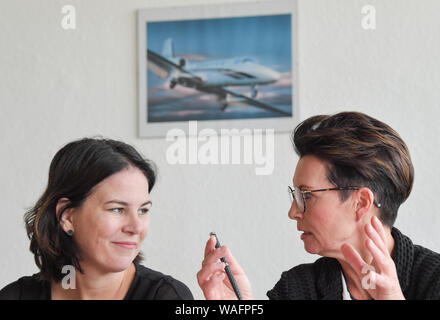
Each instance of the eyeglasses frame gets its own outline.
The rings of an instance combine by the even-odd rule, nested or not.
[[[347,187],[339,187],[329,188],[310,190],[303,190],[299,189],[304,205],[304,209],[301,213],[305,213],[306,209],[306,199],[304,198],[304,194],[316,192],[333,191],[338,190],[336,191],[351,190],[357,190],[361,189],[361,187],[353,186],[349,186]],[[296,202],[295,193],[295,188],[288,186],[288,192],[292,195],[293,201],[294,199],[299,209],[298,203]],[[373,202],[376,207],[381,208],[382,205],[374,200]]]

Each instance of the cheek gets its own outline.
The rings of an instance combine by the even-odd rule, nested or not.
[[[351,231],[351,226],[349,220],[346,216],[350,214],[347,210],[343,205],[330,205],[321,208],[321,210],[314,212],[313,219],[314,217],[314,222],[313,226],[316,233],[320,238],[321,242],[325,243],[330,246],[337,245],[340,241],[344,240]]]
[[[122,225],[121,227],[121,222],[116,218],[113,219],[109,218],[110,219],[105,219],[105,221],[101,221],[98,225],[95,226],[97,235],[99,238],[109,240],[113,239],[117,239],[118,233],[120,232]]]
[[[81,243],[87,242],[91,246],[98,245],[101,241],[110,239],[114,238],[120,228],[120,224],[117,218],[108,217],[104,217],[100,218],[99,216],[93,219],[89,219],[86,221],[81,221],[78,227],[79,231],[80,231],[78,235],[81,237]]]
[[[320,211],[318,212],[314,212],[313,219],[311,227],[312,227],[310,231],[317,237],[320,242],[327,242],[327,240],[332,232],[332,220],[329,216],[329,212],[325,211]]]
[[[308,220],[308,221],[311,225],[312,226],[321,230],[323,230],[331,224],[333,219],[333,212],[334,212],[329,205],[325,205],[325,203],[319,202],[312,206],[311,206],[305,216]]]
[[[142,221],[140,236],[141,240],[142,240],[147,236],[150,226],[150,217],[148,216],[144,218],[146,219]]]
[[[310,230],[317,235],[327,238],[332,238],[342,225],[342,215],[338,206],[326,205],[325,204],[318,206],[314,207],[311,211],[309,217],[310,218],[309,223],[313,230]]]

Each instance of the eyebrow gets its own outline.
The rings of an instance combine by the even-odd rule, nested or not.
[[[310,186],[308,186],[306,185],[302,184],[298,186],[298,188],[303,189],[303,188],[306,189],[314,189]]]
[[[113,203],[125,206],[129,206],[130,205],[126,202],[119,200],[111,200],[109,201],[108,201],[104,203],[105,205],[108,204]],[[149,204],[153,205],[152,204],[152,200],[151,202],[150,200],[146,202],[141,205],[140,207],[142,207]]]

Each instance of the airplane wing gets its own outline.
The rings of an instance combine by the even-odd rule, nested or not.
[[[149,70],[150,70],[163,79],[167,79],[172,76],[180,83],[184,82],[187,84],[192,84],[192,86],[197,86],[201,84],[201,79],[197,76],[185,70],[181,66],[170,60],[150,50],[147,50],[147,59],[148,61],[147,66]]]
[[[224,87],[218,87],[214,88],[209,88],[209,91],[215,93],[222,95],[228,94],[238,98],[243,99],[247,104],[252,105],[260,108],[263,109],[281,114],[285,116],[291,116],[291,113],[286,112],[282,110],[280,110],[272,106],[259,101],[249,97],[242,94],[228,89]]]
[[[180,66],[158,54],[157,54],[150,50],[147,50],[147,57],[148,63],[147,65],[148,69],[149,69],[160,77],[166,79],[173,71],[178,70],[183,71]]]

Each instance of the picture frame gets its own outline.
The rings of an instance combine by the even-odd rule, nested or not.
[[[187,125],[192,121],[197,121],[197,128],[219,133],[221,129],[272,129],[276,132],[291,131],[299,118],[297,68],[297,28],[296,1],[263,2],[141,9],[138,10],[138,134],[140,138],[157,137],[165,137],[170,130],[177,129],[192,135]]]

